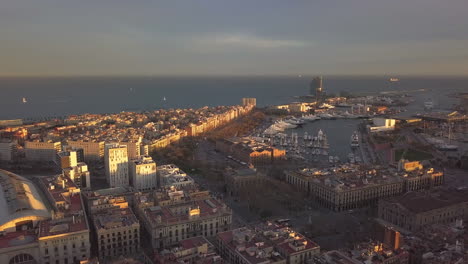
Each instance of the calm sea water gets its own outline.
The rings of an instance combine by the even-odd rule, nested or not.
[[[263,106],[267,105],[287,103],[296,100],[295,96],[308,94],[310,81],[312,76],[294,77],[150,77],[118,78],[113,77],[75,78],[0,78],[0,119],[29,118],[56,116],[85,113],[107,113],[123,111],[129,111],[148,110],[160,108],[193,108],[205,106],[228,105],[239,104],[242,97],[256,97],[258,105]],[[428,99],[433,99],[439,108],[448,108],[456,101],[446,96],[451,93],[463,91],[468,91],[468,78],[422,78],[412,77],[404,78],[397,84],[388,82],[388,77],[330,77],[324,76],[324,89],[329,93],[337,93],[341,91],[364,94],[393,90],[409,91],[419,89],[427,89],[425,93],[419,92],[411,93],[417,101],[412,107],[416,110]],[[22,103],[22,97],[27,99],[27,103]]]

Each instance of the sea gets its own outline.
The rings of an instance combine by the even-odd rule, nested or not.
[[[172,108],[197,108],[205,106],[232,105],[240,104],[243,97],[255,97],[259,107],[288,103],[300,100],[300,96],[310,94],[310,82],[313,76],[256,76],[254,77],[92,77],[40,78],[0,78],[0,119],[12,119],[39,120],[76,114],[91,113],[114,113],[124,111],[142,111]],[[448,110],[459,101],[452,96],[459,92],[468,92],[468,77],[401,77],[399,82],[389,82],[389,76],[323,76],[323,85],[325,93],[338,95],[343,92],[355,95],[374,95],[382,93],[395,92],[406,94],[415,101],[406,107],[403,115],[410,115],[424,111],[424,101],[432,100],[437,110]],[[350,150],[349,144],[351,135],[361,120],[340,119],[342,120],[322,120],[307,124],[300,128],[286,131],[289,135],[294,132],[302,136],[304,132],[314,135],[321,129],[326,133],[330,144],[330,155],[339,156],[341,160],[345,160]]]
[[[73,114],[94,113],[113,113],[123,111],[141,111],[165,108],[197,108],[205,106],[230,105],[240,104],[242,97],[255,97],[259,106],[284,104],[298,100],[297,96],[309,94],[309,85],[313,76],[256,76],[254,77],[70,77],[38,78],[16,78],[4,77],[0,78],[0,119],[36,119],[52,117],[61,117]],[[343,91],[353,94],[375,94],[387,91],[405,91],[417,101],[411,107],[415,107],[414,111],[423,106],[424,101],[433,100],[436,108],[447,109],[458,101],[448,95],[463,91],[468,91],[468,78],[454,77],[402,77],[398,83],[389,82],[386,76],[361,77],[331,76],[323,76],[324,91],[330,94],[338,94]],[[416,91],[424,88],[424,92]]]

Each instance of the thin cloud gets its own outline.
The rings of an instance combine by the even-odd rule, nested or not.
[[[308,45],[308,43],[296,40],[273,39],[260,37],[258,36],[246,34],[219,34],[215,35],[211,35],[202,37],[195,40],[198,44],[211,46],[216,47],[244,48],[265,49],[286,48],[303,47]]]

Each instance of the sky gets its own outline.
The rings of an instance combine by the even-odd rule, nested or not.
[[[229,0],[0,0],[0,76],[151,75],[296,75],[302,74],[352,75],[468,75],[468,0]]]

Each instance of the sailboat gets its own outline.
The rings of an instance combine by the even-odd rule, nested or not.
[[[166,97],[163,97],[163,101],[166,101]]]

